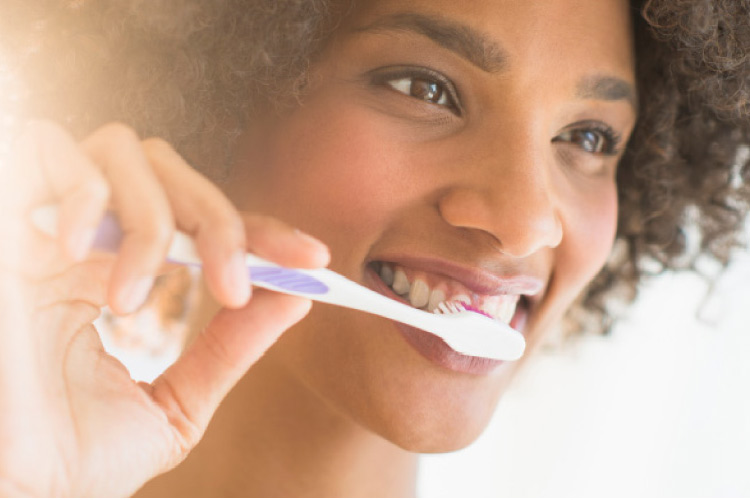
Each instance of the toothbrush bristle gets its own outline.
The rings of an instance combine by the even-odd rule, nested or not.
[[[464,309],[464,310],[478,313],[492,319],[492,316],[486,312],[469,304],[463,303],[461,303]]]
[[[474,312],[492,319],[492,317],[488,313],[465,302],[449,301],[445,301],[440,303],[434,311],[435,314],[455,314],[467,311]]]

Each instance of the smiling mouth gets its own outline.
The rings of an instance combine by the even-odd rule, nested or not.
[[[477,311],[495,320],[513,327],[519,312],[529,310],[528,298],[524,295],[511,293],[489,294],[478,294],[454,279],[393,263],[392,262],[371,262],[370,266],[384,284],[401,300],[415,308],[432,313],[443,313],[448,305],[461,304],[472,310]]]

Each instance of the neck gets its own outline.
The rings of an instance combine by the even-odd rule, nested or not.
[[[358,425],[331,407],[271,359],[265,358],[257,363],[226,399],[215,416],[203,440],[183,464],[171,472],[153,481],[140,493],[144,495],[216,496],[311,497],[402,497],[415,495],[417,456],[405,451]]]

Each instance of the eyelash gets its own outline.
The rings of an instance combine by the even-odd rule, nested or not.
[[[555,142],[574,142],[573,134],[594,132],[603,139],[604,143],[600,150],[594,151],[588,150],[581,146],[578,146],[585,152],[598,155],[609,156],[616,156],[620,153],[619,148],[622,138],[612,127],[601,122],[591,121],[584,121],[573,124],[552,140]]]
[[[454,84],[442,74],[428,68],[420,67],[390,67],[386,72],[379,69],[374,70],[372,78],[374,84],[384,86],[403,95],[446,109],[458,116],[462,114],[458,92]],[[439,100],[435,102],[413,94],[414,84],[419,81],[434,85],[438,92]],[[395,84],[400,83],[402,87],[398,88]],[[403,87],[408,84],[408,88]]]
[[[463,115],[457,89],[450,79],[436,71],[423,67],[401,66],[397,67],[379,68],[371,72],[371,77],[374,84],[387,87],[391,90],[426,103],[445,108],[458,116]],[[596,121],[583,121],[571,125],[564,131],[552,140],[555,142],[574,142],[573,134],[595,132],[604,142],[603,146],[598,151],[591,151],[579,146],[585,152],[605,156],[618,156],[621,137],[613,128],[606,124]],[[414,85],[417,80],[436,85],[439,90],[439,101],[435,102],[413,95]],[[401,89],[394,84],[400,82]]]

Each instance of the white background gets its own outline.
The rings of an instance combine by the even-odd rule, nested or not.
[[[431,497],[528,496],[750,496],[750,255],[739,254],[706,301],[706,283],[692,274],[664,274],[647,285],[626,317],[608,337],[591,336],[567,343],[553,351],[539,353],[526,367],[502,401],[489,427],[475,444],[459,452],[423,457],[418,487],[418,495]],[[160,372],[168,360],[134,356],[109,348],[127,363],[135,379],[150,380]],[[151,330],[157,338],[158,325],[142,315],[138,330]],[[163,357],[172,358],[178,354],[176,349]],[[705,319],[696,318],[700,309]]]
[[[648,284],[626,320],[620,323],[610,337],[585,339],[550,353],[542,353],[529,364],[502,401],[486,433],[471,447],[451,454],[424,456],[418,492],[426,496],[750,496],[750,257],[740,254],[709,300],[705,301],[706,286],[698,276],[667,274]],[[695,314],[701,304],[710,321],[699,322]]]

